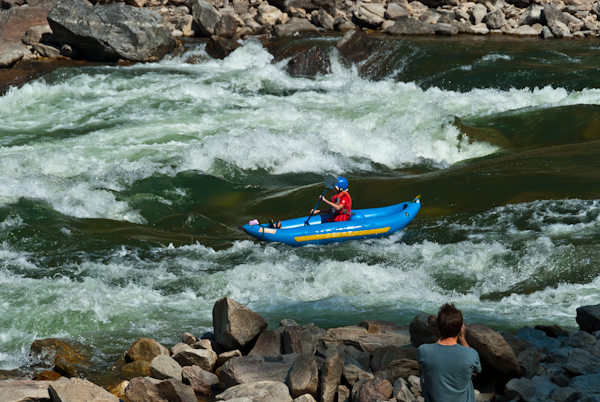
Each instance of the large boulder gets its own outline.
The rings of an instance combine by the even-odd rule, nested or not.
[[[575,375],[583,375],[600,373],[600,358],[599,358],[584,350],[574,348],[569,353],[567,362],[562,365],[564,369]]]
[[[150,362],[157,356],[161,354],[166,355],[170,355],[168,349],[156,341],[152,339],[148,338],[139,338],[138,340],[134,341],[130,347],[127,352],[127,357],[129,361],[136,361],[141,360],[145,361]]]
[[[300,354],[307,353],[315,354],[316,346],[316,342],[314,337],[308,329],[300,326],[284,327],[283,329],[282,336],[283,349],[285,354],[296,353]]]
[[[394,383],[398,378],[402,378],[407,379],[412,375],[419,375],[419,365],[417,361],[408,359],[398,359],[400,360],[395,360],[388,364],[385,370],[379,371],[375,373],[375,377],[381,378],[385,379],[391,383]]]
[[[20,42],[22,38],[28,29],[35,26],[47,24],[47,16],[49,11],[56,4],[58,0],[39,0],[35,2],[30,2],[27,7],[15,7],[8,10],[2,10],[0,13],[0,42],[4,41],[11,42]]]
[[[215,26],[220,20],[222,16],[220,12],[211,4],[203,0],[195,0],[192,7],[192,13],[194,21],[200,30],[203,35],[209,37],[215,34]]]
[[[182,378],[184,383],[190,385],[197,395],[213,396],[213,387],[218,386],[219,381],[218,377],[212,373],[202,369],[198,366],[185,366],[182,371]]]
[[[318,398],[317,393],[319,382],[319,374],[316,359],[313,353],[307,353],[299,356],[293,366],[289,376],[289,386],[291,394],[294,398],[296,398],[304,394],[309,394],[315,398]]]
[[[519,25],[532,25],[536,23],[542,23],[544,18],[543,13],[544,7],[540,5],[536,4],[530,4],[522,15],[519,20]]]
[[[412,345],[417,348],[423,344],[436,343],[440,336],[437,327],[437,315],[431,315],[421,312],[411,321],[409,329],[411,338]]]
[[[575,377],[570,381],[569,386],[576,389],[591,400],[596,401],[600,400],[600,374],[589,374]],[[580,400],[586,400],[581,398]]]
[[[292,402],[292,398],[289,393],[289,389],[284,383],[276,381],[261,381],[245,384],[241,384],[230,388],[215,397],[217,401],[225,401],[239,398],[240,402],[243,398],[247,398],[254,402]]]
[[[479,353],[481,360],[488,363],[500,372],[509,376],[515,377],[520,374],[520,368],[515,353],[503,337],[498,333],[486,326],[479,324],[467,324],[466,329],[465,337],[470,346],[474,348]]]
[[[222,298],[215,303],[212,313],[215,341],[226,349],[231,350],[238,349],[242,350],[248,348],[249,350],[262,330],[266,329],[268,325],[266,320],[261,316],[232,299],[228,298]]]
[[[329,60],[318,46],[306,44],[296,48],[294,54],[289,59],[286,70],[290,76],[301,77],[313,77],[329,73],[330,69],[330,65]],[[292,347],[293,352],[299,353],[303,353],[304,348],[315,348],[315,343],[314,338],[307,329],[291,330],[283,332],[284,348]],[[301,349],[293,349],[297,346],[301,346]]]
[[[48,13],[48,21],[58,42],[62,45],[68,44],[82,57],[93,60],[108,61],[115,61],[121,59],[141,62],[156,61],[161,59],[175,48],[176,42],[172,36],[165,19],[157,13],[125,5],[124,3],[113,3],[97,7],[93,7],[84,2],[76,0],[62,0]]]
[[[233,358],[225,363],[221,369],[221,379],[227,387],[260,381],[275,381],[286,382],[290,372],[295,362],[299,355],[295,354],[286,355],[271,357],[263,357],[259,355],[251,355]]]
[[[341,379],[344,367],[344,362],[338,353],[333,353],[326,357],[326,358],[322,368],[321,383],[321,402],[333,402],[337,389],[340,384]]]
[[[106,402],[119,402],[119,398],[118,398],[102,388],[84,379],[74,378],[70,379],[63,377],[49,384],[49,390],[52,401],[57,402],[83,401]]]
[[[50,401],[49,388],[51,381],[16,380],[7,380],[5,381],[0,381],[0,393],[4,402],[44,401]]]
[[[34,341],[30,348],[29,357],[32,363],[45,365],[49,365],[53,370],[64,376],[71,377],[78,376],[82,370],[91,366],[89,358],[81,345],[53,338],[38,340]]]
[[[405,331],[391,331],[389,332],[383,331],[379,333],[369,333],[367,328],[356,326],[347,326],[349,327],[332,328],[327,331],[327,338],[343,342],[345,345],[352,346],[361,351],[371,354],[375,353],[380,348],[392,345],[399,346],[404,346],[410,344],[409,334]],[[351,40],[340,46],[337,47],[341,54],[346,54],[346,46],[357,42]],[[359,56],[355,54],[350,53],[351,56]]]
[[[591,305],[587,306],[583,306],[576,309],[577,313],[576,320],[579,325],[581,330],[591,333],[600,330],[600,305]]]
[[[397,401],[406,402],[417,402],[417,400],[410,390],[407,381],[402,378],[398,378],[394,384],[392,395],[393,398],[396,398]]]
[[[489,29],[499,29],[506,25],[506,20],[504,14],[499,8],[494,11],[486,14],[482,21],[486,24]]]
[[[354,10],[354,17],[359,21],[371,27],[377,27],[381,25],[385,20],[385,8],[382,4],[364,3],[359,2],[357,6]]]
[[[249,353],[250,356],[256,354],[265,357],[274,356],[278,356],[282,354],[282,341],[281,337],[282,331],[278,329],[279,330],[272,330],[264,329],[260,334],[253,348]]]

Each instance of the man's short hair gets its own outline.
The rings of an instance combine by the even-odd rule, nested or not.
[[[463,323],[463,316],[461,311],[455,307],[454,303],[450,304],[446,303],[440,309],[437,316],[437,326],[441,339],[444,339],[458,336],[461,331]]]

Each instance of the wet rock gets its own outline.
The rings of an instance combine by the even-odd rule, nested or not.
[[[372,38],[359,31],[350,30],[344,34],[341,40],[337,42],[336,47],[343,59],[356,64],[366,59],[374,54],[379,54],[383,47],[383,41],[378,39]],[[364,328],[359,330],[361,335],[367,332]]]
[[[385,370],[379,371],[374,373],[375,377],[383,378],[387,380],[391,383],[394,383],[398,378],[402,378],[407,379],[412,375],[419,375],[419,366],[417,361],[408,359],[398,359],[400,360],[395,360],[388,365]]]
[[[580,349],[572,349],[569,353],[567,362],[562,365],[563,368],[573,374],[578,375],[593,374],[600,373],[600,358],[599,358],[584,350]]]
[[[577,312],[576,320],[581,330],[590,333],[600,330],[600,305],[589,305],[580,307],[576,310]]]
[[[322,368],[321,383],[321,402],[333,402],[337,389],[340,384],[341,378],[343,372],[344,364],[342,359],[338,353],[333,353],[326,357],[326,358]]]
[[[316,342],[313,335],[305,328],[298,326],[286,327],[283,329],[282,336],[283,349],[285,354],[296,353],[300,354],[305,353],[309,353],[314,354],[316,347]],[[309,59],[304,62],[297,58],[293,58],[288,65],[288,71],[294,75],[310,75],[301,73],[305,72],[309,73],[314,72],[315,76],[318,72],[318,64],[310,65]],[[321,61],[322,66],[324,57],[318,46],[311,46],[301,53],[300,58],[303,56],[308,57],[317,62]]]
[[[502,373],[511,376],[518,376],[520,372],[520,368],[515,355],[512,349],[501,335],[486,326],[479,324],[467,324],[465,337],[470,346],[474,348],[479,353],[481,360],[486,362]]]
[[[100,7],[92,7],[83,2],[75,0],[62,0],[48,13],[48,21],[55,37],[61,46],[68,43],[82,57],[94,60],[111,61],[122,59],[133,61],[152,61],[159,60],[175,48],[176,42],[167,26],[164,18],[157,13],[128,6],[122,3],[113,3]]]
[[[218,355],[217,360],[217,365],[221,367],[224,363],[233,358],[236,357],[242,356],[242,353],[238,350],[233,350],[235,351],[230,351],[222,353],[223,354]]]
[[[129,385],[129,381],[125,380],[124,380],[122,381],[121,381],[113,387],[109,388],[109,392],[114,395],[118,398],[120,399],[124,399],[125,397],[125,391],[128,385]]]
[[[385,401],[389,400],[392,394],[394,388],[390,382],[384,379],[378,378],[373,378],[362,383],[356,395],[353,399],[353,401],[358,402],[369,402],[374,401],[378,399]]]
[[[393,392],[392,393],[392,397],[396,399],[399,402],[417,402],[417,400],[410,390],[407,382],[402,378],[398,378],[394,384]]]
[[[214,35],[215,26],[222,16],[220,12],[211,4],[203,0],[195,0],[192,7],[192,15],[195,23],[198,27],[203,35],[209,37]]]
[[[317,398],[317,392],[319,381],[319,376],[317,364],[314,354],[309,353],[299,355],[293,366],[289,376],[289,386],[292,397],[296,398],[304,394],[309,394],[315,398]]]
[[[142,360],[138,360],[124,365],[121,369],[121,373],[126,377],[124,378],[130,379],[141,376],[150,376],[151,373],[150,368],[150,363]]]
[[[102,388],[94,384],[87,380],[76,378],[68,379],[64,377],[49,384],[49,392],[53,402],[89,401],[100,402],[119,402],[118,398]]]
[[[506,21],[503,13],[499,8],[494,11],[486,14],[482,22],[486,23],[487,27],[490,29],[499,29],[505,25],[506,25]]]
[[[60,378],[62,376],[58,373],[53,371],[46,370],[36,374],[33,378],[33,380],[38,381],[54,381]]]
[[[141,360],[145,361],[150,362],[157,356],[161,354],[165,355],[169,355],[168,349],[156,341],[152,339],[148,338],[141,338],[132,343],[131,347],[128,349],[127,354],[128,361],[134,361]]]
[[[282,354],[281,330],[272,330],[264,329],[260,334],[255,344],[253,349],[249,353],[250,356],[256,354],[264,357],[273,356],[278,356]]]
[[[222,60],[228,56],[234,51],[241,46],[237,41],[230,39],[213,35],[210,39],[206,46],[206,51],[211,57]],[[226,347],[225,349],[230,349],[230,347]]]
[[[33,363],[46,363],[50,365],[53,370],[64,376],[73,377],[78,375],[80,370],[90,366],[90,361],[79,345],[53,338],[34,341],[31,346],[29,355],[30,359]]]
[[[599,357],[597,353],[597,346],[600,346],[596,338],[592,335],[586,332],[582,331],[576,331],[571,334],[568,339],[567,345],[571,347],[583,349]]]
[[[403,7],[395,3],[389,3],[385,13],[384,18],[388,20],[396,20],[403,17],[408,17],[408,14],[407,10]]]
[[[215,397],[217,401],[225,401],[237,398],[248,398],[255,402],[292,402],[288,387],[284,383],[277,381],[261,381],[245,384],[241,384],[230,388]]]
[[[22,42],[28,45],[32,45],[38,43],[43,43],[45,39],[52,35],[52,31],[49,25],[45,24],[46,25],[39,25],[29,28],[25,33],[22,39]]]
[[[217,360],[217,354],[211,350],[201,349],[186,349],[172,356],[173,359],[182,366],[198,366],[203,369],[211,372]]]
[[[258,314],[230,298],[223,298],[216,302],[212,311],[215,341],[227,350],[251,348],[252,344],[256,339],[262,330],[266,329],[268,324],[265,319]]]
[[[161,398],[166,401],[189,402],[197,402],[198,400],[191,386],[184,384],[180,381],[171,378],[164,381],[162,381],[156,384],[158,390]]]
[[[352,364],[346,364],[343,369],[343,376],[349,384],[352,387],[357,381],[366,380],[374,378],[374,375],[361,369],[357,366]]]
[[[50,400],[49,387],[50,381],[17,380],[6,380],[4,381],[0,381],[0,393],[4,402],[49,402]]]
[[[160,380],[172,378],[182,381],[182,368],[180,364],[175,360],[169,356],[163,355],[159,355],[154,358],[150,364],[150,373],[152,377]]]
[[[285,382],[298,356],[297,354],[286,355],[273,357],[263,357],[259,355],[252,355],[233,358],[223,365],[221,371],[221,378],[227,387],[260,381],[276,381]]]
[[[285,24],[275,25],[273,32],[274,36],[281,37],[291,36],[295,36],[300,34],[315,33],[319,32],[318,28],[305,18],[299,18],[295,17]]]
[[[184,383],[191,386],[196,394],[209,396],[213,395],[213,387],[217,386],[219,381],[218,377],[212,373],[202,369],[198,366],[187,366],[182,369],[182,378]]]
[[[411,321],[409,329],[411,338],[412,345],[416,348],[423,344],[434,343],[439,339],[439,333],[437,329],[437,315],[431,315],[421,312]]]
[[[513,378],[505,385],[505,396],[509,399],[515,399],[527,402],[543,401],[548,400],[553,391],[559,387],[548,379],[544,377],[535,376],[531,379],[521,378]]]
[[[587,375],[584,375],[573,378],[569,383],[569,387],[576,389],[584,395],[594,401],[600,400],[600,374],[591,374]],[[585,399],[581,398],[580,400]]]

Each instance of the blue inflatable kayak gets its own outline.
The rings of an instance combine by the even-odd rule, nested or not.
[[[240,228],[246,233],[262,241],[271,242],[278,242],[297,247],[309,244],[325,244],[386,236],[401,230],[413,220],[419,211],[421,206],[419,196],[412,201],[400,203],[392,206],[378,208],[353,210],[353,215],[349,221],[337,222],[326,222],[330,215],[322,215],[312,216],[309,220],[309,224],[305,225],[307,217],[298,218],[281,221],[282,227],[278,229],[270,228],[268,224],[251,225],[247,224]]]

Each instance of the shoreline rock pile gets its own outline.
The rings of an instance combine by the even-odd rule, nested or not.
[[[0,392],[5,402],[44,401],[60,402],[76,400],[116,402],[120,399],[131,402],[191,402],[210,400],[244,402],[328,402],[423,401],[416,355],[419,344],[436,342],[438,337],[434,316],[421,313],[406,327],[386,321],[364,321],[359,325],[324,330],[312,324],[299,325],[291,319],[282,320],[278,329],[269,330],[266,319],[230,298],[224,298],[217,301],[213,309],[214,332],[203,334],[199,340],[191,333],[182,334],[180,342],[169,349],[149,338],[137,339],[128,350],[120,370],[124,380],[109,388],[109,392],[85,379],[77,378],[77,367],[86,362],[77,349],[59,340],[42,340],[32,344],[32,359],[38,359],[40,354],[51,355],[54,370],[37,374],[38,380],[0,380]],[[495,331],[481,324],[467,324],[466,340],[480,354],[483,370],[474,380],[478,401],[599,401],[600,394],[600,305],[580,307],[577,311],[577,321],[582,329],[570,333],[556,326],[523,327],[514,335]]]
[[[91,60],[110,61],[121,59],[132,61],[150,61],[159,60],[175,48],[175,38],[190,37],[210,37],[209,52],[213,57],[222,58],[239,46],[238,39],[280,37],[356,29],[398,35],[454,35],[459,34],[533,36],[545,38],[565,38],[599,36],[600,1],[588,0],[362,0],[126,0],[122,1],[102,0],[3,0],[0,17],[0,49],[0,67],[10,67],[18,61],[44,57],[54,58],[61,56]]]

